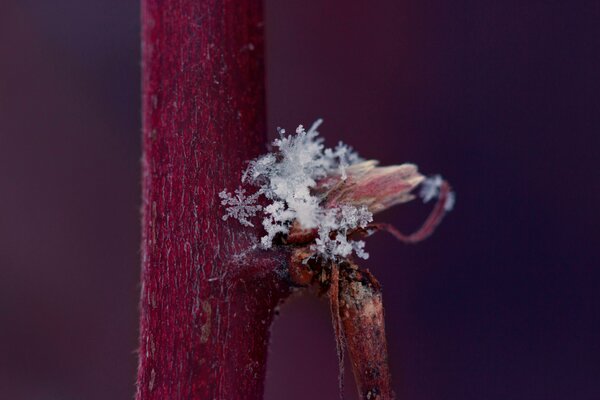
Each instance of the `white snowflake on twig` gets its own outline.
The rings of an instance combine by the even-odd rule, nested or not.
[[[364,242],[347,239],[346,233],[372,220],[372,215],[366,208],[347,205],[326,210],[322,204],[323,198],[312,192],[320,179],[337,174],[343,180],[347,179],[346,168],[363,160],[358,155],[352,148],[340,142],[334,149],[325,148],[317,130],[323,120],[319,119],[307,130],[300,124],[293,135],[286,135],[285,129],[278,129],[279,138],[272,142],[274,151],[252,160],[242,175],[242,182],[257,187],[258,191],[249,197],[241,187],[236,190],[234,196],[225,191],[220,192],[220,196],[227,212],[223,219],[235,218],[244,226],[253,226],[249,219],[261,212],[266,235],[261,238],[262,248],[271,248],[276,236],[289,234],[292,223],[296,222],[305,229],[317,229],[320,238],[314,249],[325,258],[333,258],[339,256],[347,256],[353,251],[364,259],[368,256],[363,250]],[[261,195],[271,202],[263,208],[256,201]],[[336,239],[329,239],[329,233],[335,231],[339,232]]]
[[[364,259],[368,258],[369,254],[364,251],[365,242],[348,239],[348,233],[354,229],[359,228],[366,228],[367,224],[373,221],[373,215],[365,206],[359,207],[348,205],[343,205],[339,207],[328,209],[324,214],[318,229],[318,236],[312,248],[325,259],[334,259],[337,257],[347,257],[354,251],[357,256]],[[331,232],[335,232],[332,238]]]
[[[325,260],[334,260],[348,257],[352,254],[365,259],[369,256],[364,250],[365,242],[351,238],[353,232],[366,228],[373,219],[373,213],[412,199],[411,190],[423,181],[420,195],[425,202],[440,196],[440,188],[443,181],[439,175],[424,180],[413,164],[378,168],[376,160],[365,161],[350,147],[340,142],[334,149],[326,148],[317,130],[323,120],[319,119],[307,130],[300,124],[293,135],[286,135],[285,129],[278,129],[279,137],[272,142],[273,151],[251,160],[242,175],[242,183],[257,188],[255,193],[248,196],[240,186],[233,195],[224,190],[219,194],[228,213],[222,219],[235,218],[244,226],[255,226],[248,220],[258,214],[266,233],[261,239],[261,246],[266,249],[271,248],[278,236],[291,236],[299,231],[312,232],[314,239],[311,248],[315,254]],[[454,197],[446,197],[445,209],[451,208]],[[266,202],[263,208],[258,203],[259,196]],[[372,193],[364,192],[369,185]],[[347,185],[345,190],[338,185]]]

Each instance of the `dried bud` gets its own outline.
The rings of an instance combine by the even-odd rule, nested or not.
[[[317,197],[321,199],[324,211],[346,206],[357,207],[355,208],[365,207],[368,212],[372,214],[379,212],[398,204],[410,201],[416,197],[410,192],[426,178],[418,172],[416,165],[410,164],[404,164],[395,166],[377,167],[378,161],[371,160],[354,164],[346,168],[344,176],[337,172],[329,175],[319,181],[314,191]],[[305,228],[296,220],[292,223],[285,243],[308,243],[314,241],[318,233],[317,228],[309,229]]]
[[[318,184],[324,190],[325,202],[325,208],[332,208],[342,204],[350,204],[356,206],[366,206],[370,212],[374,214],[398,204],[412,200],[415,196],[409,193],[424,180],[424,176],[419,173],[417,167],[412,164],[405,164],[393,166],[379,167],[377,160],[370,160],[351,165],[346,170],[346,180],[338,175],[326,178]]]

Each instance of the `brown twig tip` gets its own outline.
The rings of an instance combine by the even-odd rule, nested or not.
[[[363,271],[353,268],[346,268],[342,274],[339,283],[339,313],[345,341],[350,357],[358,392],[362,399],[375,400],[387,400],[394,399],[388,362],[387,342],[385,335],[384,311],[380,286],[376,279],[367,271]]]

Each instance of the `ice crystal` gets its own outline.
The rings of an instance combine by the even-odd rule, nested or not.
[[[447,211],[451,211],[454,207],[456,200],[456,196],[454,192],[450,192],[444,204],[444,210]]]
[[[434,176],[427,178],[423,181],[421,185],[421,189],[419,194],[425,204],[431,200],[439,198],[441,188],[443,181],[442,177],[439,175],[434,175]],[[445,211],[451,211],[453,208],[456,201],[455,192],[450,192],[447,196],[444,203],[443,207]]]
[[[326,258],[341,256],[348,256],[353,250],[358,256],[367,257],[363,249],[364,242],[347,239],[346,234],[352,229],[366,225],[372,219],[372,215],[366,208],[349,205],[328,209],[323,208],[323,197],[313,192],[320,179],[337,174],[344,181],[347,177],[345,168],[362,160],[352,148],[340,142],[333,150],[325,147],[317,129],[323,121],[319,119],[307,130],[300,124],[293,135],[286,135],[285,129],[278,129],[280,137],[272,142],[273,151],[250,161],[242,176],[242,182],[257,187],[257,191],[251,196],[246,196],[243,188],[237,189],[235,197],[224,191],[219,194],[228,213],[223,218],[234,217],[244,225],[253,226],[249,219],[262,210],[262,224],[267,234],[261,238],[262,248],[270,248],[276,236],[288,234],[293,223],[297,223],[304,229],[317,229],[319,237],[314,249],[318,254]],[[262,209],[256,202],[261,195],[270,203]],[[338,232],[334,239],[329,238],[330,232]]]
[[[439,196],[440,190],[443,180],[440,175],[436,175],[426,178],[421,185],[421,189],[419,194],[422,199],[424,203],[426,203],[433,199],[437,198]]]
[[[343,205],[338,208],[328,209],[324,214],[318,229],[318,237],[313,246],[313,250],[326,259],[340,257],[346,257],[354,251],[357,256],[361,258],[367,259],[369,255],[364,251],[365,241],[357,241],[349,240],[347,236],[350,231],[357,228],[366,228],[367,224],[373,220],[372,214],[365,206],[357,207],[349,205]]]
[[[245,196],[245,189],[239,188],[235,190],[235,196],[225,190],[224,190],[219,193],[219,197],[222,199],[221,204],[228,207],[226,207],[227,214],[222,217],[223,220],[227,220],[230,216],[236,219],[243,225],[252,227],[255,226],[247,219],[255,216],[262,208],[259,204],[255,204],[259,196],[259,192],[249,196]]]

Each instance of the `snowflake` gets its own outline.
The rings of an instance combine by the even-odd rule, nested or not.
[[[454,207],[456,201],[456,197],[455,192],[450,192],[448,195],[448,196],[444,203],[444,210],[447,211],[451,211]]]
[[[261,239],[261,245],[265,248],[271,247],[272,241],[277,234],[286,234],[289,230],[289,226],[294,217],[294,212],[287,207],[283,201],[275,201],[265,208],[265,216],[262,223],[267,233],[268,234]]]
[[[267,232],[266,236],[262,238],[263,247],[270,247],[273,239],[277,234],[288,234],[291,223],[297,221],[305,229],[319,228],[319,219],[322,215],[321,198],[312,192],[318,181],[337,170],[344,174],[344,167],[361,159],[349,147],[341,143],[333,150],[325,148],[317,130],[322,122],[319,118],[307,131],[301,124],[296,130],[294,135],[287,135],[284,129],[278,129],[280,137],[272,143],[274,151],[251,161],[242,176],[242,181],[259,187],[259,191],[272,202],[271,206],[266,207],[263,225]]]
[[[438,198],[441,186],[443,181],[441,175],[436,175],[425,179],[422,183],[421,189],[419,195],[422,199],[424,203],[426,203],[433,199]]]
[[[256,193],[250,196],[245,196],[245,190],[239,187],[235,192],[236,196],[232,196],[228,191],[224,190],[219,193],[219,197],[222,199],[221,204],[228,207],[226,208],[227,214],[223,216],[223,220],[226,220],[230,217],[237,219],[242,225],[251,227],[255,226],[247,219],[255,216],[262,208],[259,204],[255,204],[260,194]]]
[[[278,129],[280,137],[272,142],[274,151],[250,161],[242,176],[242,183],[257,187],[257,191],[251,196],[246,196],[244,188],[237,188],[235,197],[225,191],[219,194],[227,212],[223,219],[231,217],[238,219],[243,226],[254,226],[248,219],[262,212],[262,224],[267,234],[261,238],[262,248],[270,248],[276,236],[289,234],[293,222],[305,229],[315,229],[319,232],[320,242],[316,246],[318,253],[327,258],[349,255],[353,251],[366,258],[363,242],[356,242],[346,238],[346,234],[352,229],[363,225],[372,220],[372,214],[364,207],[354,207],[349,205],[328,209],[323,208],[323,195],[316,194],[314,190],[320,179],[337,174],[343,180],[347,179],[346,169],[353,164],[363,161],[352,148],[340,142],[334,149],[326,148],[317,130],[323,120],[319,119],[307,130],[300,124],[293,135],[286,135],[285,129]],[[256,203],[261,195],[270,202],[264,208]],[[335,231],[339,232],[335,240],[330,240],[328,235]]]
[[[433,199],[439,198],[442,184],[444,179],[439,175],[435,175],[425,179],[422,183],[421,189],[419,195],[422,199],[424,203],[426,203]],[[456,197],[454,192],[449,192],[444,202],[443,207],[444,211],[451,211],[453,208],[456,201]]]
[[[341,207],[329,209],[325,212],[318,230],[318,236],[312,248],[315,252],[325,259],[334,259],[337,257],[347,257],[354,251],[358,257],[367,259],[369,255],[364,251],[365,241],[356,241],[348,239],[348,234],[353,230],[357,228],[366,228],[367,224],[373,220],[373,214],[364,206],[358,207],[350,205],[342,205]]]
[[[364,161],[351,147],[347,145],[340,141],[334,150],[328,149],[325,150],[325,154],[327,158],[333,159],[337,158],[339,163],[338,169],[342,180],[347,180],[346,168],[353,164]]]

